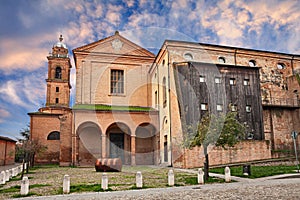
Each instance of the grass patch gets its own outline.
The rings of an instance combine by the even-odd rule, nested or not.
[[[30,189],[43,187],[52,186],[49,184],[32,184],[34,185],[30,185]]]
[[[231,172],[231,175],[234,176],[250,178],[255,179],[253,178],[258,178],[272,176],[282,174],[296,173],[293,171],[297,169],[296,166],[285,166],[281,165],[277,166],[251,166],[251,175],[249,176],[244,176],[243,173],[243,166],[233,167],[230,168]],[[215,173],[224,174],[224,168],[214,168],[209,170],[211,171],[209,172]]]
[[[93,105],[85,104],[76,104],[78,105],[74,105],[72,109],[76,109],[81,110],[79,109],[90,110],[108,111],[142,111],[147,112],[153,110],[152,108],[148,107],[129,106],[115,106],[100,104]]]
[[[70,188],[70,193],[74,193],[89,192],[99,192],[110,191],[114,191],[110,188],[109,188],[106,190],[104,190],[102,189],[100,184],[88,184],[90,185],[82,184],[79,184],[75,185],[71,185]],[[59,190],[54,193],[56,194],[63,194],[63,191],[61,187]]]
[[[141,188],[136,187],[136,185],[133,186],[128,189],[131,190],[137,190],[144,189],[153,188],[151,187],[142,185],[144,186]]]
[[[183,185],[197,185],[198,183],[198,177],[196,176],[183,176],[182,178],[181,176],[181,181],[185,184]],[[226,181],[223,179],[221,179],[213,177],[209,177],[207,181],[204,182],[207,183],[223,183]],[[183,184],[179,184],[177,185],[182,186]]]
[[[77,185],[71,185],[70,187],[70,191],[71,193],[78,192],[97,192],[101,190],[101,185],[99,184],[95,184],[87,185],[83,184],[79,184]]]
[[[45,165],[35,165],[34,167],[30,167],[29,170],[35,170],[45,168],[59,168],[59,165],[57,164],[49,164]]]
[[[1,193],[8,193],[19,192],[21,187],[22,186],[17,185],[15,186],[13,186],[5,189],[1,189],[0,192]]]
[[[5,189],[1,189],[0,192],[1,193],[9,193],[20,192],[21,187],[20,185],[16,185]],[[48,184],[32,184],[34,185],[30,185],[30,189],[43,187],[50,186],[52,185]]]
[[[20,181],[21,179],[21,177],[12,177],[9,181],[9,182],[14,181]]]
[[[37,195],[37,194],[33,192],[29,192],[27,195],[23,195],[19,194],[12,195],[12,198],[18,198],[27,197],[35,195]]]

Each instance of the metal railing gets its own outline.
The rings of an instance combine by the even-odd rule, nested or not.
[[[298,98],[262,98],[262,105],[265,106],[274,106],[291,107],[300,107],[300,102]]]

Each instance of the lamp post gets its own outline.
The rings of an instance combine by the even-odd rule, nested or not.
[[[299,174],[299,163],[298,159],[297,150],[296,141],[298,134],[296,131],[292,131],[291,135],[293,139],[294,145],[295,154],[296,158],[296,163],[298,172]]]

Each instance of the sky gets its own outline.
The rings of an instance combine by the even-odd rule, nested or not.
[[[113,35],[117,29],[121,35],[156,54],[166,39],[170,39],[247,48],[296,54],[300,54],[300,0],[161,0],[112,0],[108,1],[90,0],[1,0],[0,6],[0,135],[14,138],[19,137],[19,132],[29,124],[30,119],[27,113],[36,111],[45,104],[47,69],[47,56],[58,39],[60,34],[64,36],[64,41],[68,47],[72,65],[71,78],[72,89],[71,94],[71,105],[75,100],[75,66],[72,53],[72,49],[104,38]]]

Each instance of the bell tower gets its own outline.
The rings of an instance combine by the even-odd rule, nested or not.
[[[46,106],[65,107],[69,107],[70,99],[70,91],[71,87],[70,82],[70,70],[71,68],[70,59],[68,55],[68,51],[67,46],[62,42],[64,38],[60,34],[59,41],[53,46],[52,51],[47,58],[48,60],[48,78],[46,79],[47,85]]]

